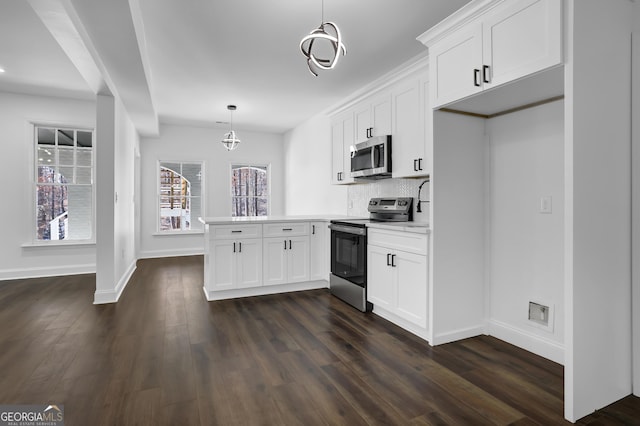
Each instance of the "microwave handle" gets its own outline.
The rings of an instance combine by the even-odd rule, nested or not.
[[[379,147],[377,146],[373,146],[372,149],[372,153],[371,158],[372,162],[371,166],[373,170],[374,169],[378,167],[380,154]]]

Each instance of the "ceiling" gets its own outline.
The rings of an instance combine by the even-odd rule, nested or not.
[[[318,77],[311,76],[299,47],[299,40],[320,24],[322,11],[322,0],[109,0],[30,0],[2,2],[0,17],[0,67],[7,69],[0,76],[0,91],[92,99],[96,93],[117,93],[142,135],[157,134],[159,123],[226,127],[230,117],[225,105],[235,104],[239,107],[233,116],[234,128],[277,133],[283,133],[331,106],[407,61],[427,51],[415,38],[469,1],[467,0],[324,0],[324,19],[339,25],[347,52],[334,70],[321,72]]]

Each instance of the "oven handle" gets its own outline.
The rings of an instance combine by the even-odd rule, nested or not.
[[[332,231],[336,231],[350,234],[361,235],[363,236],[366,235],[366,228],[348,226],[336,224],[330,224],[329,227]]]

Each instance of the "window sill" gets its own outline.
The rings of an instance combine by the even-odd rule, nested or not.
[[[23,248],[43,248],[54,247],[58,248],[63,247],[95,247],[97,242],[90,240],[82,240],[80,241],[51,241],[35,242],[25,243],[20,246]]]
[[[153,232],[152,236],[174,236],[195,235],[204,235],[204,230],[197,230],[195,231],[177,231],[157,232]]]

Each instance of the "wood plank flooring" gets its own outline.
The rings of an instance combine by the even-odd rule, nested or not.
[[[563,419],[563,367],[491,337],[484,336],[435,347],[372,314],[363,314],[321,290],[207,303],[202,292],[202,256],[139,261],[137,270],[118,304],[93,306],[95,275],[86,275],[0,282],[0,404],[64,404],[66,425],[475,425],[568,425]],[[629,397],[578,422],[583,425],[640,425],[640,398]]]

